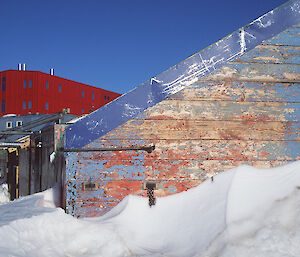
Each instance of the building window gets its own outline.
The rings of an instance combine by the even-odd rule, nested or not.
[[[11,121],[7,121],[6,123],[6,127],[7,129],[12,128],[12,122]]]
[[[5,100],[2,100],[1,103],[1,112],[4,113],[5,113]]]
[[[48,102],[46,102],[45,105],[45,109],[48,110],[49,108]]]
[[[110,100],[110,97],[108,95],[107,100]]]
[[[84,110],[82,108],[81,111],[82,115],[84,112]]]
[[[92,99],[94,102],[95,98],[94,93],[92,93]]]
[[[32,109],[32,101],[28,101],[28,109]]]
[[[106,96],[104,96],[104,97],[106,101]]]
[[[49,81],[46,81],[46,88],[48,91],[49,87]]]
[[[16,127],[20,127],[24,124],[23,123],[22,121],[16,121]]]
[[[82,94],[81,95],[83,99],[84,97],[84,90],[82,90]]]
[[[23,82],[23,88],[27,88],[27,81],[25,79]]]
[[[59,86],[59,92],[62,92],[62,87],[60,83]]]
[[[31,88],[32,88],[32,80],[29,80],[28,83],[28,87]]]
[[[23,109],[25,110],[27,107],[26,101],[23,101]]]
[[[3,77],[2,80],[2,91],[6,91],[6,77]]]

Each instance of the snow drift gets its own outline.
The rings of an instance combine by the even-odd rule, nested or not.
[[[10,195],[8,191],[8,185],[6,184],[0,184],[0,204],[6,203],[10,201]]]
[[[266,257],[293,256],[300,256],[300,160],[282,167],[270,169],[257,169],[247,166],[241,166],[216,176],[213,181],[207,180],[199,186],[185,192],[167,197],[157,199],[155,206],[149,207],[147,198],[135,196],[128,196],[119,205],[102,217],[87,219],[76,219],[66,214],[60,208],[54,208],[53,189],[12,202],[0,205],[0,256],[115,256],[200,256],[211,257],[215,256],[232,257],[262,256]]]

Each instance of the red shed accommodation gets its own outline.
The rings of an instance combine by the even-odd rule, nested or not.
[[[300,10],[299,0],[292,0],[187,59],[141,85],[95,112],[78,121],[66,129],[66,171],[65,192],[67,212],[79,217],[96,216],[105,213],[118,203],[128,194],[146,195],[145,184],[149,183],[153,187],[155,195],[162,196],[178,193],[198,185],[204,180],[219,172],[244,163],[258,167],[272,167],[300,159],[300,139],[299,135],[300,101]],[[103,152],[95,150],[105,147],[118,147],[125,148],[156,145],[152,153],[132,150]]]
[[[33,113],[43,113],[41,114],[61,112],[64,109],[70,109],[70,113],[76,115],[86,114],[97,109],[120,96],[120,94],[91,86],[38,71],[16,70],[8,70],[0,72],[0,91],[1,115],[10,114],[14,114],[23,115]]]

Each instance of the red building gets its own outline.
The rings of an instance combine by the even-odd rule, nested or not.
[[[60,112],[64,109],[70,109],[70,114],[80,115],[85,114],[97,109],[120,96],[120,94],[110,91],[66,79],[38,71],[31,71],[21,70],[19,67],[19,70],[8,70],[0,72],[0,90],[1,116],[7,114],[15,114],[22,115],[30,113],[51,113]]]

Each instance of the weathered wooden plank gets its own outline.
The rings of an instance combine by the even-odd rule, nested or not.
[[[225,82],[203,82],[195,83],[187,88],[168,98],[170,100],[179,100],[181,99],[193,101],[201,101],[217,100],[247,102],[263,102],[267,101],[274,102],[300,102],[300,83],[254,83],[231,81]]]
[[[240,120],[263,121],[298,121],[299,117],[292,116],[300,112],[300,103],[266,102],[244,102],[218,101],[198,101],[176,100],[166,100],[148,109],[144,112],[142,117],[146,119],[185,119],[208,120]]]
[[[247,81],[251,80],[252,81],[273,82],[279,81],[292,82],[300,82],[300,64],[275,64],[267,63],[269,64],[261,63],[248,63],[230,62],[214,72],[206,76],[204,80],[221,81],[219,80],[228,81],[235,81],[233,80],[243,81],[243,80]]]
[[[114,159],[105,159],[105,157],[100,157],[99,159],[95,158],[91,159],[83,160],[77,165],[77,169],[76,180],[79,183],[86,180],[91,179],[94,181],[99,182],[107,181],[113,179],[136,180],[144,180],[145,174],[146,169],[144,165],[144,161],[139,159],[135,159],[128,157],[128,159],[117,159],[116,154]],[[85,168],[89,166],[94,166],[95,168],[88,171]]]
[[[148,166],[147,174],[144,180],[133,178],[124,179],[117,171],[112,170],[111,175],[104,180],[99,172],[98,176],[93,177],[92,181],[97,183],[100,187],[94,192],[89,190],[85,190],[82,186],[85,182],[89,183],[91,178],[87,176],[77,180],[74,183],[77,191],[80,195],[92,198],[94,194],[103,194],[105,197],[108,192],[111,197],[110,191],[114,191],[116,184],[125,184],[132,183],[140,185],[135,193],[142,189],[142,183],[146,181],[179,181],[177,182],[186,181],[202,181],[220,172],[220,165],[222,165],[222,170],[227,170],[242,164],[248,164],[260,168],[273,167],[287,163],[287,160],[273,160],[269,161],[265,160],[243,161],[239,160],[205,160],[199,161],[195,160],[191,161],[184,161],[158,160],[152,167]],[[151,169],[157,165],[160,165],[155,171]]]
[[[98,216],[103,214],[116,205],[127,195],[133,193],[142,195],[146,191],[142,189],[143,181],[125,180],[117,180],[113,181],[108,181],[104,184],[100,185],[99,189],[92,191],[85,191],[81,189],[81,183],[73,183],[77,193],[75,202],[72,203],[76,210],[76,216],[81,217]]]
[[[99,192],[100,193],[94,192],[93,197],[91,197],[91,192],[87,192],[86,196],[84,192],[80,192],[75,202],[76,214],[77,217],[81,217],[98,216],[103,214],[116,205],[127,195],[132,194],[146,196],[146,191],[143,187],[143,181],[133,181],[115,180],[103,186]],[[202,181],[195,180],[193,181],[187,180],[183,180],[179,181],[175,180],[173,181],[161,181],[157,183],[157,190],[155,190],[155,196],[164,196],[169,195],[177,191],[180,192],[187,190],[195,186],[199,185]]]
[[[242,164],[246,164],[253,165],[257,167],[266,167],[263,165],[271,165],[271,163],[284,163],[288,160],[280,159],[282,160],[268,160],[265,158],[258,158],[248,158],[248,160],[234,159],[219,159],[215,158],[211,159],[204,158],[202,159],[198,158],[192,159],[179,159],[175,160],[169,159],[149,159],[142,161],[135,167],[134,172],[128,172],[128,170],[120,169],[120,163],[124,163],[125,166],[128,160],[104,160],[98,162],[99,169],[98,171],[94,171],[90,174],[84,172],[84,170],[79,168],[80,174],[76,179],[75,183],[79,192],[83,191],[87,192],[91,190],[86,190],[83,184],[91,181],[97,183],[100,189],[112,181],[133,181],[162,180],[205,180],[214,174],[222,171],[219,165],[222,164],[223,170],[226,170]],[[104,163],[110,163],[110,168],[106,170]]]
[[[132,145],[134,141],[135,145],[150,145],[155,144],[155,151],[150,154],[142,152],[129,151],[125,153],[123,152],[103,152],[85,156],[82,152],[81,160],[86,160],[88,165],[91,167],[95,167],[100,164],[100,161],[107,160],[167,160],[192,160],[196,159],[203,160],[209,159],[220,160],[232,160],[232,159],[248,161],[259,160],[289,160],[293,159],[287,154],[287,149],[291,141],[296,147],[300,146],[300,140],[288,141],[289,140],[276,141],[267,141],[263,140],[259,141],[250,141],[234,139],[212,140],[183,140],[157,140],[153,139],[127,140],[99,140],[96,142],[99,147],[111,145],[117,146]],[[110,164],[105,164],[109,167],[110,169]],[[83,164],[83,169],[86,167]],[[93,164],[90,162],[96,162]]]
[[[110,134],[116,139],[134,139],[138,137],[142,139],[177,139],[200,140],[218,139],[216,140],[231,138],[245,140],[285,140],[283,139],[291,140],[296,139],[300,140],[300,127],[299,122],[275,122],[239,121],[214,121],[184,120],[172,120],[165,119],[161,120],[132,120],[115,130]]]
[[[81,190],[81,185],[82,181],[76,181],[78,196],[75,203],[76,213],[76,217],[81,217],[98,216],[103,214],[116,205],[127,195],[130,194],[146,196],[146,189],[143,187],[144,181],[128,180],[122,180],[114,179],[112,180],[103,182],[99,184],[99,189],[95,191],[87,191]],[[197,167],[187,167],[181,171],[181,178],[177,175],[174,179],[174,174],[166,173],[158,173],[159,176],[152,175],[144,179],[156,182],[157,190],[155,190],[155,196],[160,197],[169,195],[180,192],[185,191],[198,185],[205,180],[220,172],[220,162],[215,160],[206,160],[200,163],[199,163]],[[246,163],[243,161],[236,161],[226,160],[221,163],[225,170],[230,169],[238,165],[247,164],[260,168],[264,168],[275,167],[286,163],[286,161],[255,161]],[[211,171],[208,174],[206,170]],[[198,176],[202,173],[202,177]]]
[[[251,51],[235,59],[235,61],[240,62],[257,62],[265,63],[288,64],[299,64],[300,62],[300,46],[289,46],[277,45],[273,45],[267,44],[269,45],[260,45],[256,47]]]
[[[288,28],[287,30],[286,30],[278,34],[272,38],[264,41],[265,44],[276,45],[296,46],[300,46],[300,29],[299,25]]]

